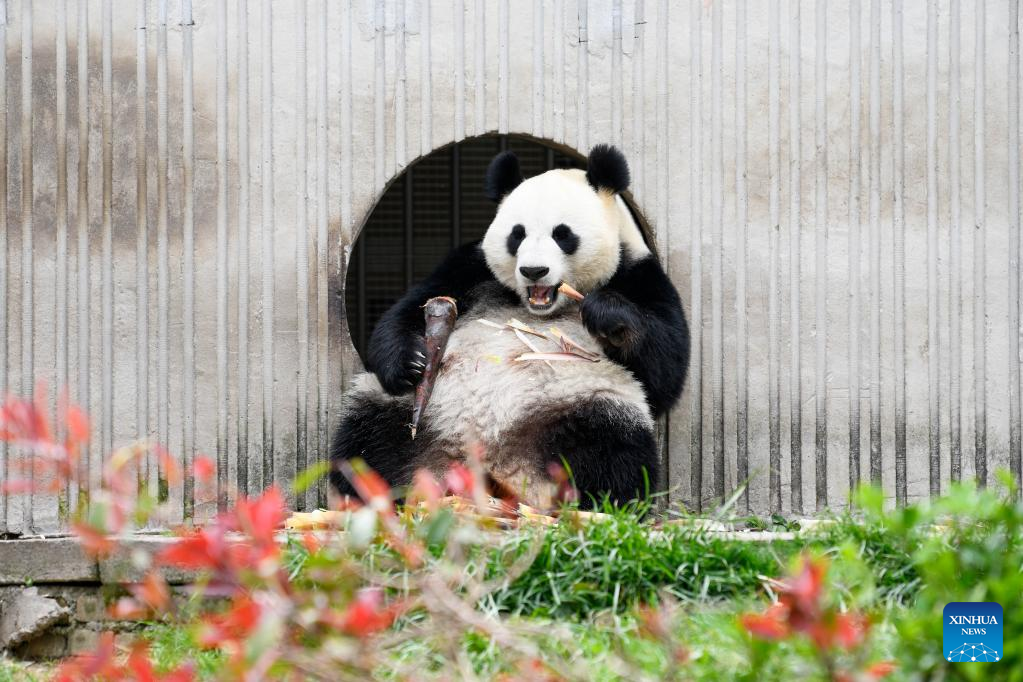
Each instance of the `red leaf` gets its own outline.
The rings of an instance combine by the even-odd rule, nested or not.
[[[133,646],[126,663],[127,668],[132,672],[135,682],[191,682],[194,678],[194,672],[190,664],[186,664],[164,674],[157,674],[150,658],[150,654],[148,644],[144,642],[138,642]]]
[[[180,484],[183,479],[183,475],[181,465],[164,446],[156,445],[154,449],[160,467],[167,481],[168,485],[173,486]]]
[[[321,550],[322,544],[312,531],[306,531],[302,537],[302,541],[303,545],[310,554],[314,554]]]
[[[786,620],[788,609],[780,604],[775,604],[762,614],[743,614],[739,620],[743,628],[752,635],[761,639],[772,640],[779,640],[788,637],[791,633]]]
[[[555,462],[550,462],[547,467],[548,473],[556,485],[555,500],[560,503],[572,503],[578,501],[578,492],[571,480],[566,470],[562,465]]]
[[[407,502],[411,504],[422,503],[429,509],[435,508],[440,499],[443,494],[443,490],[437,480],[429,470],[425,469],[418,469],[415,473],[413,479],[413,485],[407,496]]]
[[[31,480],[25,479],[17,479],[6,481],[0,485],[0,493],[11,495],[19,495],[36,491],[36,486]]]
[[[193,682],[196,678],[194,670],[191,663],[186,663],[178,668],[165,674],[160,677],[160,682]]]
[[[861,645],[865,639],[869,626],[869,620],[861,614],[849,613],[840,613],[835,616],[835,634],[838,644],[847,650],[855,648]]]
[[[146,575],[143,582],[132,587],[131,591],[133,595],[150,608],[160,611],[166,610],[170,603],[170,589],[158,570],[151,570]]]
[[[780,601],[789,608],[789,625],[795,630],[806,633],[818,622],[821,612],[821,600],[824,579],[827,569],[827,565],[825,559],[803,557],[799,573],[794,577],[787,580],[781,589]]]
[[[801,606],[816,606],[819,601],[822,592],[823,580],[827,569],[826,562],[822,559],[803,558],[801,569],[797,576],[788,580],[784,592],[799,602]]]
[[[88,418],[85,412],[76,405],[68,405],[65,410],[64,419],[67,428],[67,432],[65,446],[69,451],[76,451],[80,446],[88,443],[90,436],[90,426]]]
[[[33,421],[32,428],[32,432],[39,441],[52,444],[54,441],[48,418],[48,409],[46,393],[44,385],[40,382],[37,386],[34,396],[33,408],[31,413]]]
[[[142,620],[149,614],[149,610],[143,607],[136,599],[129,597],[121,597],[107,610],[111,617],[118,620]]]
[[[273,537],[275,531],[281,527],[286,517],[286,513],[283,495],[277,486],[271,486],[257,498],[241,498],[236,502],[235,515],[239,529],[264,545],[277,547]]]
[[[662,639],[670,635],[667,619],[664,613],[652,606],[644,604],[637,609],[637,614],[640,626],[640,632],[655,639]]]
[[[138,682],[156,682],[157,679],[155,671],[149,660],[148,653],[148,646],[144,643],[139,643],[134,646],[127,660],[127,666],[132,672]]]
[[[193,472],[196,478],[202,482],[207,482],[212,479],[216,472],[216,465],[209,457],[199,455],[195,458],[193,464]]]
[[[884,678],[896,670],[897,666],[894,661],[881,661],[873,664],[867,668],[866,673],[869,677],[876,680]]]
[[[96,650],[92,652],[81,654],[63,663],[55,674],[54,680],[61,682],[77,682],[95,678],[116,679],[123,677],[123,672],[115,658],[114,632],[103,632],[100,637]]]
[[[390,626],[398,614],[399,609],[394,605],[382,609],[383,593],[379,588],[367,588],[360,591],[343,614],[340,625],[346,633],[361,637],[366,637]]]
[[[208,617],[203,621],[202,626],[197,638],[200,645],[208,648],[217,647],[227,642],[242,640],[248,636],[260,619],[262,610],[257,603],[246,597],[236,601],[232,609],[223,614]]]
[[[191,569],[215,568],[222,551],[214,537],[209,532],[196,532],[190,535],[178,538],[175,542],[157,555],[156,562],[161,565],[168,565]]]
[[[449,469],[445,477],[445,483],[448,492],[457,495],[463,495],[471,493],[475,485],[474,477],[471,471],[466,467],[459,463],[455,463]]]
[[[96,528],[86,523],[76,521],[71,524],[73,532],[77,535],[83,549],[87,554],[93,557],[100,558],[107,556],[115,549],[116,543],[105,531]]]
[[[52,444],[52,438],[46,414],[45,395],[38,394],[35,401],[26,400],[10,396],[0,408],[0,440],[23,440],[35,443],[46,444]]]
[[[360,498],[366,503],[377,508],[381,511],[390,508],[391,504],[390,494],[391,490],[386,481],[360,459],[356,459],[348,461],[347,466],[352,484]]]
[[[163,675],[159,678],[160,682],[193,682],[196,678],[193,666],[189,663],[185,663],[178,668]]]

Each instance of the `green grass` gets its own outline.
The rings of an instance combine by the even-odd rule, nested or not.
[[[806,541],[738,542],[690,526],[670,525],[659,528],[626,509],[607,513],[601,520],[532,527],[501,533],[490,541],[474,545],[464,561],[464,574],[499,581],[516,559],[524,555],[535,544],[537,532],[542,534],[540,550],[527,570],[486,597],[479,606],[486,610],[519,616],[581,619],[600,611],[624,613],[639,603],[652,603],[667,595],[682,601],[710,601],[757,595],[765,579],[779,576]],[[390,565],[391,584],[400,584],[404,569],[390,548],[375,542],[361,552],[361,560],[378,572]],[[287,545],[284,564],[293,579],[302,580],[309,561],[308,550],[295,539]],[[439,544],[432,547],[435,557],[442,551]]]
[[[503,532],[494,541],[476,546],[464,560],[464,573],[499,580],[516,558],[528,551],[539,532],[543,535],[537,556],[526,571],[485,598],[481,608],[516,616],[584,619],[594,612],[625,613],[639,603],[655,602],[665,594],[685,602],[704,602],[762,595],[765,579],[782,576],[796,554],[808,550],[834,557],[841,566],[839,583],[858,588],[858,599],[871,605],[899,606],[908,603],[921,587],[911,554],[919,536],[850,516],[838,517],[834,526],[790,540],[740,542],[687,525],[669,525],[655,529],[649,520],[626,509],[609,513],[601,520],[578,524],[567,523]],[[388,565],[397,584],[404,569],[390,548],[374,542],[361,551],[362,561],[377,571]],[[284,565],[293,578],[301,581],[309,559],[307,550],[296,540],[288,544]],[[873,593],[861,594],[862,570],[869,571]],[[424,535],[431,533],[432,522],[421,527]],[[434,555],[440,555],[441,545],[433,545]],[[855,575],[844,568],[852,565]]]
[[[166,672],[188,662],[192,663],[199,678],[204,679],[214,679],[223,662],[223,656],[219,651],[202,649],[198,647],[189,629],[169,623],[149,623],[140,633],[141,637],[149,642],[151,659],[158,672]]]
[[[563,660],[576,677],[596,682],[631,679],[633,672],[639,672],[645,679],[657,680],[669,679],[673,669],[678,668],[654,642],[642,636],[634,617],[624,616],[617,618],[595,618],[582,622],[533,618],[528,620],[541,634],[532,640],[538,647],[544,660]],[[685,679],[693,679],[698,670],[701,679],[723,679],[713,674],[715,669],[721,670],[722,661],[715,662],[712,650],[721,642],[731,642],[739,637],[734,625],[737,612],[704,606],[692,612],[691,624],[681,635],[690,634],[699,638],[685,647],[695,657],[685,668]],[[451,668],[444,668],[445,659],[443,654],[420,640],[414,640],[406,643],[396,651],[390,665],[377,672],[381,679],[391,679],[395,669],[413,665],[418,672],[417,679],[445,679]],[[469,632],[460,643],[460,653],[471,666],[473,673],[483,679],[490,679],[502,673],[513,672],[500,646],[483,636]],[[628,678],[615,667],[624,659],[635,668]],[[731,670],[742,666],[741,656],[737,655],[727,665]]]
[[[862,519],[847,516],[837,520],[837,524],[812,537],[809,546],[834,559],[839,584],[855,582],[861,575],[849,575],[848,567],[852,566],[857,573],[863,568],[867,568],[872,584],[871,594],[862,593],[863,584],[857,585],[860,590],[859,599],[875,606],[886,607],[902,606],[910,603],[920,590],[922,582],[912,554],[920,543],[920,535],[903,533],[884,524],[864,523]]]
[[[7,654],[0,653],[0,682],[39,682],[50,679],[56,665],[48,662],[35,662],[31,663],[10,659]]]
[[[523,575],[491,596],[492,605],[498,611],[519,615],[580,618],[597,611],[623,612],[642,602],[654,602],[666,594],[684,601],[702,601],[752,595],[759,592],[764,576],[779,576],[796,547],[794,543],[735,542],[679,525],[656,530],[630,516],[617,514],[604,521],[590,522],[578,528],[566,523],[549,529],[537,558]]]

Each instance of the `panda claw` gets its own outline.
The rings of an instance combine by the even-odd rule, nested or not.
[[[425,368],[425,364],[421,362],[417,361],[413,361],[409,363],[409,367],[413,369],[421,371]]]

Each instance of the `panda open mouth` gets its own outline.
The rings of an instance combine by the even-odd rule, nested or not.
[[[528,304],[535,309],[543,309],[550,308],[553,304],[557,296],[557,288],[553,286],[547,286],[537,285],[527,287]]]

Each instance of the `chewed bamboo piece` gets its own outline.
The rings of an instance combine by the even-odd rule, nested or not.
[[[594,362],[600,362],[600,355],[583,347],[566,334],[556,327],[549,327],[549,333],[559,341],[563,351],[579,355]]]
[[[548,338],[544,333],[536,331],[515,318],[512,318],[502,325],[485,319],[476,319],[477,322],[489,327],[500,330],[505,330],[520,331],[547,340]]]
[[[558,287],[558,291],[568,297],[576,301],[581,302],[586,297],[566,282],[562,282]]]
[[[422,379],[417,387],[413,406],[412,419],[410,426],[411,438],[415,439],[419,423],[427,405],[442,362],[445,349],[457,317],[457,307],[455,299],[445,296],[430,298],[424,306],[425,328],[426,362]]]
[[[515,330],[527,333],[546,340],[547,336],[543,333],[535,330],[515,318],[511,318],[506,324],[506,326]]]
[[[569,352],[531,352],[522,354],[516,358],[516,362],[541,360],[548,364],[552,361],[569,361],[592,362],[595,361],[578,354]]]
[[[521,330],[517,328],[514,328],[514,332],[521,342],[527,346],[532,352],[532,354],[540,354],[541,352],[539,348],[529,340]],[[546,364],[553,369],[553,367],[548,361]]]
[[[515,362],[524,361],[541,361],[553,368],[550,361],[578,361],[601,362],[601,355],[582,346],[556,327],[549,327],[548,331],[550,335],[535,330],[513,317],[502,325],[485,319],[478,319],[477,322],[489,327],[502,331],[512,331],[522,343],[528,347],[531,352],[522,354],[515,358]],[[530,341],[526,334],[532,335],[548,341],[555,341],[561,350],[547,352],[541,351],[534,343]]]

